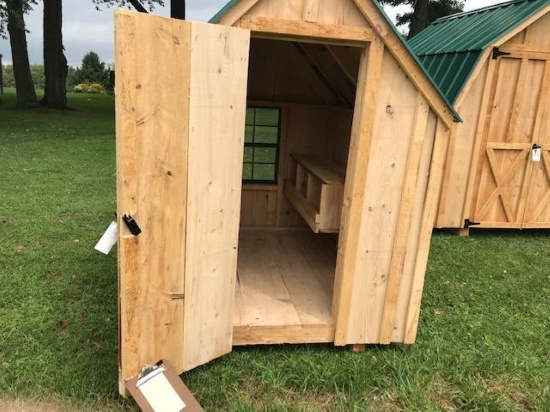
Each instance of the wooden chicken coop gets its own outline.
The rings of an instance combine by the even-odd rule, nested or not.
[[[117,177],[119,229],[120,376],[122,383],[139,372],[142,365],[165,358],[181,373],[230,352],[233,345],[328,342],[338,345],[415,341],[423,286],[449,131],[457,115],[432,83],[376,2],[363,0],[246,0],[230,2],[208,25],[122,11],[116,13],[116,65]]]
[[[454,126],[451,134],[436,225],[442,228],[461,228],[466,235],[469,227],[496,228],[550,228],[550,0],[522,0],[508,2],[440,19],[411,40],[410,45],[440,88],[455,105],[464,122]]]

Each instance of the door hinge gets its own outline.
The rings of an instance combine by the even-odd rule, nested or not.
[[[492,53],[492,59],[498,59],[498,57],[509,55],[511,54],[510,52],[506,52],[500,51],[498,47],[494,47]]]
[[[464,228],[468,228],[472,226],[479,225],[480,225],[480,222],[476,222],[472,221],[469,219],[465,219],[464,224]]]

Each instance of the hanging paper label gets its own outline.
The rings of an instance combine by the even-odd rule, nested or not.
[[[532,152],[532,161],[536,162],[540,162],[541,160],[541,148],[539,147],[533,147]]]
[[[117,223],[111,221],[111,223],[103,235],[95,246],[94,249],[98,251],[107,255],[116,243],[117,239]]]

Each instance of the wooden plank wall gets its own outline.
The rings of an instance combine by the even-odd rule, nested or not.
[[[358,95],[358,108],[363,107],[365,111],[353,128],[352,137],[353,154],[348,163],[348,177],[353,175],[353,181],[346,185],[336,278],[335,297],[333,308],[337,323],[335,343],[339,345],[358,343],[414,342],[432,229],[440,192],[439,188],[447,141],[447,129],[434,113],[389,52],[373,41],[368,57],[369,63],[364,75],[367,91],[364,103]]]
[[[352,2],[344,1],[310,0],[265,0],[258,3],[248,11],[247,17],[256,17],[269,16],[279,20],[301,21],[314,22],[325,24],[360,27],[368,25],[360,12]]]
[[[356,283],[365,283],[364,275],[357,275],[356,266],[358,258],[360,227],[363,215],[362,211],[364,207],[367,173],[374,130],[375,111],[383,65],[384,47],[379,38],[375,38],[368,48],[363,50],[360,62],[357,93],[350,145],[350,154],[346,171],[347,177],[344,192],[341,227],[340,231],[333,303],[333,315],[336,324],[335,339],[335,345],[344,345],[350,343],[365,343],[364,339],[363,330],[359,331],[359,339],[349,334],[354,332],[350,320],[356,310],[352,300]]]
[[[470,208],[466,204],[466,199],[469,194],[469,185],[470,173],[474,174],[477,166],[476,136],[479,123],[484,121],[484,116],[480,116],[488,99],[489,88],[487,87],[488,67],[490,60],[483,64],[476,78],[472,80],[468,86],[466,93],[468,97],[460,96],[455,106],[464,123],[456,124],[451,133],[447,156],[447,162],[445,168],[444,183],[441,196],[436,223],[436,227],[443,228],[459,228],[463,226],[466,212]],[[491,70],[488,76],[493,76]]]
[[[364,343],[379,342],[386,287],[393,250],[393,246],[405,170],[405,162],[410,142],[409,138],[414,121],[415,106],[418,92],[406,78],[389,53],[385,53],[382,63],[382,71],[385,75],[380,76],[376,101],[382,104],[376,104],[373,135],[366,174],[365,190],[365,201],[359,213],[362,217],[358,226],[356,263],[353,273],[354,287],[350,298],[350,304],[353,309],[350,314],[347,343],[360,342]],[[376,121],[381,117],[386,118],[385,122]]]
[[[278,207],[279,199],[278,186],[260,185],[250,185],[244,184],[242,190],[240,222],[240,226],[258,226],[262,227],[277,226]]]
[[[524,45],[532,50],[536,50],[548,53],[550,42],[550,33],[548,30],[548,26],[550,23],[550,14],[546,10],[546,14],[511,39],[506,42],[504,46],[520,45]]]

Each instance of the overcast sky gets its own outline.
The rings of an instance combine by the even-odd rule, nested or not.
[[[98,53],[103,62],[109,63],[113,61],[113,10],[105,7],[102,11],[97,11],[91,0],[63,0],[63,37],[65,52],[69,65],[74,66],[79,66],[84,55],[91,50]],[[42,63],[42,5],[40,1],[31,13],[25,17],[27,28],[30,32],[27,36],[30,63]],[[227,0],[187,0],[187,19],[197,21],[207,21],[219,10],[223,7]],[[465,10],[470,10],[501,2],[501,0],[466,0]],[[11,52],[8,40],[0,39],[0,52],[3,56],[3,64],[11,64]],[[165,0],[166,6],[156,8],[153,13],[168,16],[170,0]],[[398,9],[387,7],[386,12],[394,20],[397,12],[401,13],[407,9],[402,7]]]

